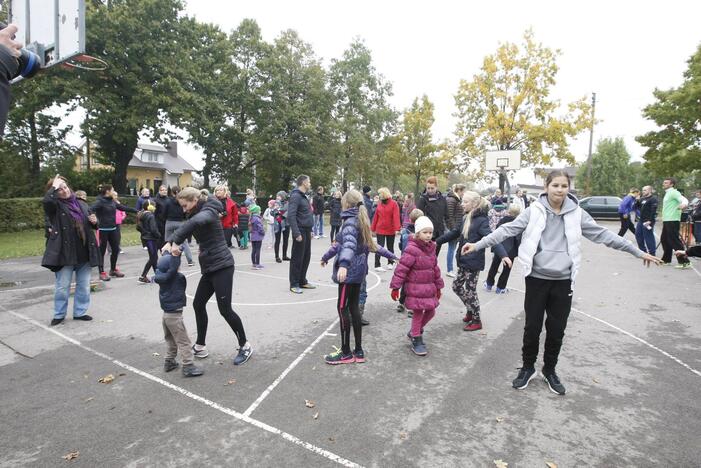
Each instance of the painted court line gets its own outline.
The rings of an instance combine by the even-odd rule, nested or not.
[[[265,274],[238,270],[236,273],[264,277],[268,278],[288,281],[290,279],[287,277],[276,276]],[[324,287],[337,288],[337,285],[331,284],[321,283],[317,282],[316,285]]]
[[[623,329],[604,320],[572,307],[572,310],[576,312],[599,322],[624,334],[646,346],[658,352],[677,363],[691,372],[700,377],[701,377],[701,372],[687,364],[680,359],[639,337]],[[508,288],[510,289],[525,294],[525,291],[514,288]]]
[[[79,341],[64,334],[20,313],[5,309],[9,313],[25,321],[45,330],[78,347],[97,356],[107,360],[120,367],[172,390],[195,401],[197,401],[234,418],[276,435],[305,449],[343,466],[360,468],[362,466],[324,449],[302,440],[293,435],[288,433],[217,403],[164,380],[149,373],[141,370],[85,345]]]

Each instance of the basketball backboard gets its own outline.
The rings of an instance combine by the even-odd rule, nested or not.
[[[520,169],[521,164],[521,155],[519,150],[502,150],[498,151],[486,151],[485,156],[485,167],[487,171],[514,170]]]
[[[40,58],[41,66],[45,68],[60,63],[85,52],[85,0],[11,0],[9,12],[10,22],[17,24],[18,28],[16,40],[22,43],[25,48],[37,54]]]

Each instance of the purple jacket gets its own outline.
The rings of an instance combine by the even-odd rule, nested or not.
[[[368,255],[369,251],[368,247],[359,242],[360,236],[357,217],[358,215],[358,208],[352,208],[342,212],[341,216],[343,223],[337,236],[334,243],[330,248],[322,257],[322,261],[327,262],[332,258],[336,257],[334,264],[332,278],[334,282],[338,283],[337,275],[339,267],[344,267],[348,270],[345,284],[361,284],[366,278],[368,271]],[[396,256],[382,247],[378,247],[377,253],[388,259],[397,260]]]
[[[251,215],[250,220],[250,241],[263,241],[265,234],[265,230],[261,216],[256,214],[257,215]]]
[[[402,254],[399,264],[396,268],[390,285],[390,289],[399,289],[403,287],[406,294],[405,307],[411,310],[432,310],[438,307],[439,301],[436,296],[438,291],[444,287],[440,269],[437,263],[436,246],[434,241],[426,242],[418,240],[412,236]]]

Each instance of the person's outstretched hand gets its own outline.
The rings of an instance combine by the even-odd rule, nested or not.
[[[506,266],[510,268],[512,267],[512,262],[510,258],[506,257],[505,256],[502,260],[502,263]]]
[[[462,255],[466,255],[475,251],[476,251],[475,246],[477,244],[471,243],[467,243],[463,245],[461,252]]]
[[[391,298],[395,301],[397,301],[399,298],[400,294],[400,290],[398,289],[392,289],[391,292]]]
[[[15,24],[11,24],[6,27],[0,31],[0,44],[6,47],[14,57],[19,57],[21,54],[22,44],[19,42],[14,40],[16,34],[18,30],[18,26]]]
[[[320,263],[322,267],[325,267],[327,264],[327,262],[323,260],[322,259]]]
[[[436,294],[436,299],[440,299],[442,295],[442,293],[440,289],[437,289]]]
[[[172,243],[168,242],[164,244],[161,250],[161,253],[170,252],[171,252],[173,246]]]
[[[643,258],[643,264],[649,268],[650,264],[654,263],[654,264],[658,265],[662,263],[662,260],[659,258],[647,253],[645,253],[642,258]]]
[[[347,275],[347,268],[343,267],[341,267],[338,269],[337,278],[338,282],[341,283],[345,282]]]

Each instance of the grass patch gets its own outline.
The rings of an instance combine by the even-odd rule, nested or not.
[[[45,247],[44,230],[32,230],[30,231],[0,233],[0,259],[6,259],[31,256],[38,256],[43,255]],[[129,246],[140,245],[140,234],[136,230],[135,225],[123,225],[121,228],[121,246]]]

